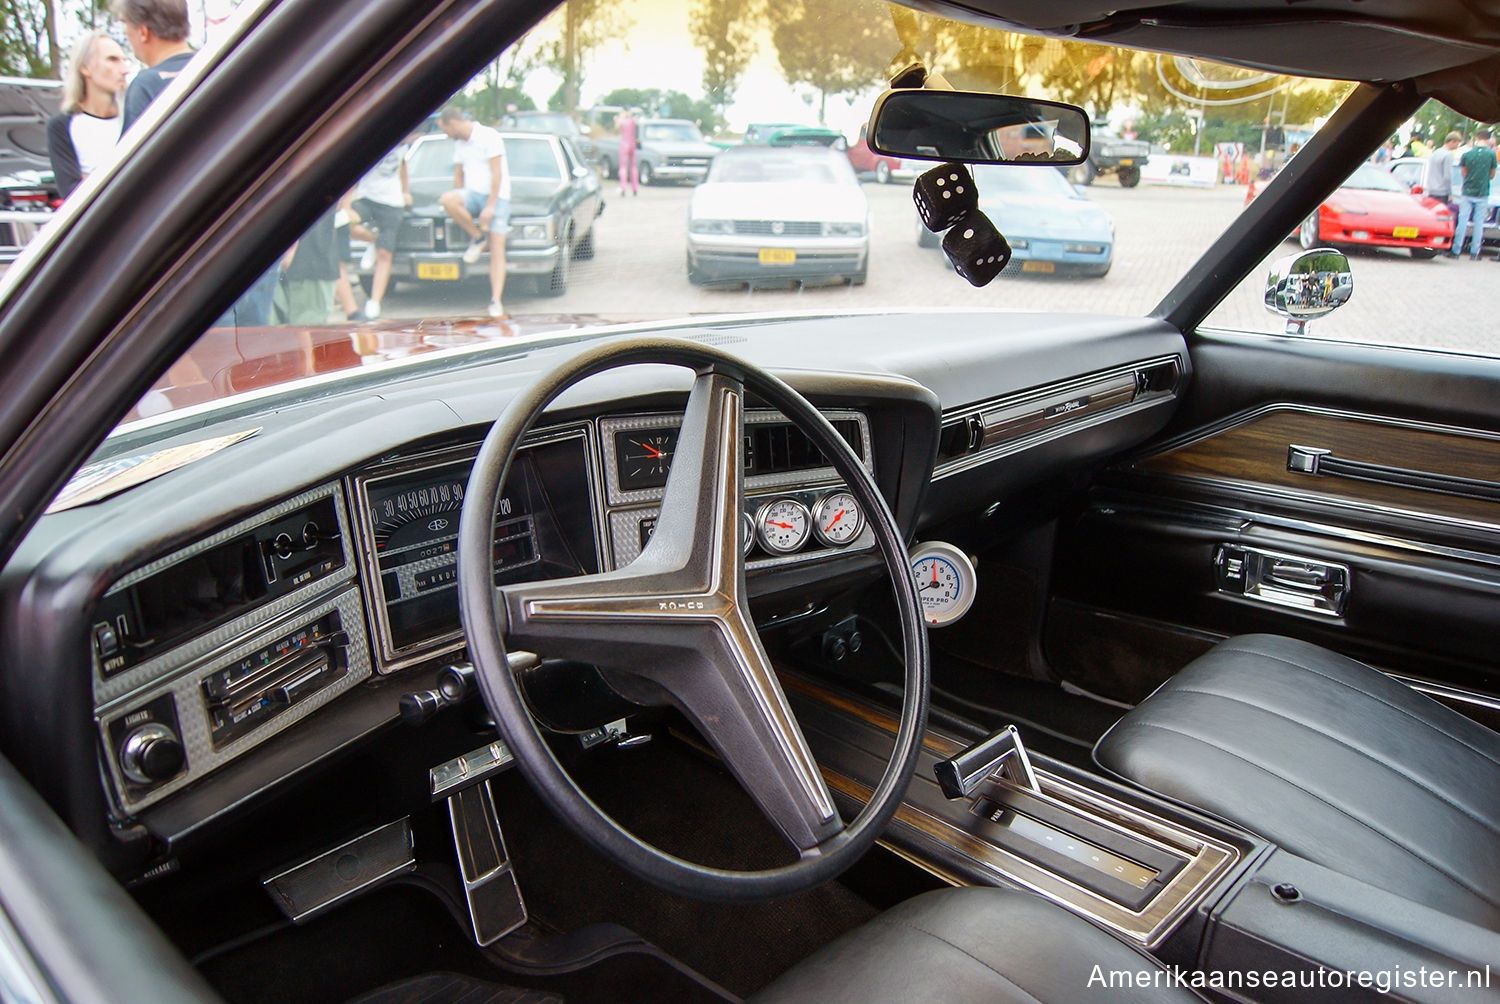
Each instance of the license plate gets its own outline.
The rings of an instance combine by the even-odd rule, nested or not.
[[[1401,238],[1416,238],[1419,234],[1419,228],[1412,226],[1399,226],[1393,228],[1392,233],[1394,237]]]
[[[1022,272],[1048,273],[1049,274],[1055,272],[1055,263],[1048,261],[1039,261],[1029,260],[1022,263]]]
[[[758,251],[759,263],[769,265],[792,264],[796,263],[796,253],[794,249],[763,248]]]
[[[1119,161],[1119,166],[1133,166],[1133,158],[1121,158]]]
[[[421,280],[455,281],[461,279],[461,271],[458,263],[444,262],[418,262],[416,266],[416,277]]]

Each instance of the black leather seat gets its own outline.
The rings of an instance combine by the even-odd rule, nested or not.
[[[1158,962],[1062,908],[1031,894],[988,888],[961,888],[933,892],[908,900],[818,951],[751,998],[757,1004],[776,1002],[877,1004],[881,1002],[986,1002],[1068,1002],[1097,998],[1102,1001],[1201,1001],[1200,997],[1166,978],[1141,980],[1140,974],[1162,970]],[[1134,983],[1126,987],[1119,974],[1130,973]]]
[[[1276,636],[1254,635],[1229,639],[1194,661],[1118,722],[1095,746],[1095,759],[1104,769],[1167,797],[1211,812],[1272,840],[1292,852],[1366,882],[1492,929],[1500,929],[1500,736],[1389,677],[1358,662],[1310,644]]]

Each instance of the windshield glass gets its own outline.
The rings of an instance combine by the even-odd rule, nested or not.
[[[1080,311],[1132,316],[1148,315],[1216,240],[1318,136],[1352,84],[1265,74],[1154,53],[1002,32],[919,13],[899,36],[887,4],[863,0],[743,7],[720,21],[696,16],[704,0],[614,0],[575,10],[573,49],[562,44],[571,24],[561,8],[542,20],[459,91],[403,117],[421,124],[382,159],[281,259],[240,269],[259,278],[130,417],[138,418],[322,373],[563,330],[575,338],[616,324],[736,315],[903,310],[934,318],[933,310]],[[1476,148],[1476,124],[1430,101],[1351,176],[1218,304],[1206,327],[1280,335],[1286,322],[1264,307],[1268,266],[1302,246],[1336,246],[1352,257],[1353,289],[1341,309],[1312,323],[1305,336],[1492,352],[1500,286],[1482,265],[1447,261],[1459,198],[1433,198],[1428,164],[1436,149],[1454,165]],[[906,48],[957,88],[1018,94],[1079,104],[1089,113],[1096,138],[1088,162],[1064,169],[1044,165],[975,168],[980,203],[1012,247],[1011,263],[993,283],[976,289],[955,273],[913,206],[911,184],[933,163],[879,156],[858,141],[892,59]],[[775,128],[823,129],[847,141],[832,147],[765,147]],[[1500,218],[1487,198],[1475,200],[1481,254],[1500,248]],[[769,184],[739,187],[742,205],[711,203],[699,189],[752,178]],[[528,130],[582,123],[577,140]],[[831,179],[838,197],[815,197],[807,190]],[[1439,141],[1451,131],[1461,138],[1449,155]]]

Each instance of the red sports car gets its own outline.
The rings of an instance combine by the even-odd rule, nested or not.
[[[1455,222],[1447,208],[1437,200],[1411,194],[1390,172],[1376,165],[1367,163],[1362,165],[1312,214],[1305,219],[1296,236],[1302,247],[1362,245],[1409,248],[1413,258],[1431,258],[1450,247]]]

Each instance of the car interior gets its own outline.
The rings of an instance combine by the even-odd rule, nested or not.
[[[1322,299],[1269,284],[1288,333],[1251,335],[1204,322],[1316,206],[1430,97],[1479,122],[1500,119],[1500,9],[1456,0],[1136,3],[924,0],[921,10],[991,27],[1359,83],[1309,142],[1143,316],[1063,309],[818,311],[791,316],[684,317],[465,346],[119,423],[250,282],[394,143],[552,8],[539,0],[283,0],[246,9],[231,43],[206,50],[85,205],[70,203],[0,281],[0,820],[0,999],[20,1001],[852,1001],[1448,999],[1486,993],[1500,949],[1500,604],[1500,360],[1318,337],[1318,317],[1348,298],[1342,254],[1302,260]]]

